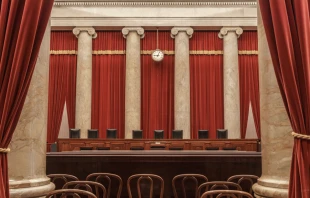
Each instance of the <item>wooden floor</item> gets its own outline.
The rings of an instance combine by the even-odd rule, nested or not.
[[[171,179],[177,174],[190,173],[197,173],[202,174],[208,177],[209,181],[224,180],[233,175],[240,174],[251,174],[260,176],[262,171],[261,166],[261,153],[248,151],[230,151],[182,150],[178,151],[160,150],[146,150],[142,151],[120,150],[101,151],[94,150],[90,151],[77,151],[57,152],[47,153],[47,174],[62,173],[71,174],[77,176],[80,180],[84,180],[88,174],[96,172],[107,172],[117,174],[121,176],[125,185],[129,175],[141,173],[150,173],[159,175],[165,180],[165,197],[172,197]],[[122,197],[127,197],[127,192],[126,185],[123,186]]]

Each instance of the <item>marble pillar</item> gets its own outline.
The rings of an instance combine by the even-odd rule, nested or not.
[[[9,146],[11,151],[8,155],[8,168],[10,192],[10,198],[18,198],[41,197],[53,190],[55,186],[46,175],[46,145],[47,119],[48,85],[49,60],[50,40],[50,26],[48,26],[42,42],[39,54],[31,82],[17,127],[14,132],[12,140]]]
[[[97,35],[94,28],[90,27],[77,27],[73,29],[73,34],[75,34],[78,39],[78,45],[77,66],[76,89],[76,128],[81,129],[81,138],[87,138],[87,130],[91,128],[91,106],[92,72],[92,39],[97,37]]]
[[[266,37],[260,14],[258,11],[258,42],[259,65],[260,87],[261,136],[262,156],[262,175],[258,180],[258,181],[253,187],[256,197],[263,198],[271,197],[282,198],[288,198],[288,190],[290,171],[293,143],[293,138],[290,133],[292,130],[283,102],[275,75]]]
[[[224,128],[228,130],[228,139],[240,139],[240,107],[239,86],[239,82],[238,49],[238,38],[244,31],[239,27],[222,27],[219,33],[219,37],[223,39],[223,47],[224,51],[223,62],[224,95]]]
[[[144,37],[144,29],[140,27],[126,27],[122,29],[123,36],[126,40],[126,70],[125,93],[125,139],[132,139],[132,130],[139,129],[142,127],[140,122],[141,118],[141,76],[140,45],[140,39]]]
[[[190,131],[190,76],[189,53],[189,38],[191,38],[193,33],[193,29],[189,27],[175,27],[171,29],[171,37],[175,39],[175,85],[174,102],[175,114],[174,112],[175,118],[175,130],[183,130],[183,139],[190,139],[191,136]]]

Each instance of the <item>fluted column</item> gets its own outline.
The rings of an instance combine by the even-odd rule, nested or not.
[[[50,27],[48,24],[41,46],[39,54],[30,85],[26,98],[22,112],[9,147],[11,151],[8,155],[8,168],[10,192],[10,198],[19,198],[40,197],[45,195],[54,189],[54,185],[46,175],[46,141],[47,119],[48,83],[50,38]]]
[[[174,95],[175,123],[175,129],[179,130],[183,130],[183,139],[190,139],[190,79],[189,56],[189,38],[191,38],[193,33],[193,29],[189,27],[175,27],[171,29],[171,34],[172,38],[175,38],[175,91]]]
[[[126,70],[125,93],[125,138],[127,139],[132,138],[132,130],[141,128],[140,119],[141,121],[141,76],[140,45],[140,39],[144,37],[144,29],[140,27],[126,27],[122,29],[123,36],[126,40]]]
[[[288,190],[293,144],[293,137],[289,134],[292,130],[283,102],[276,78],[272,62],[260,13],[258,11],[258,49],[259,59],[260,93],[261,131],[262,161],[262,175],[258,180],[258,181],[253,187],[256,197],[263,198],[267,197],[282,198],[288,198]]]
[[[78,39],[78,45],[77,66],[76,89],[76,128],[81,129],[81,138],[87,138],[87,129],[91,129],[91,92],[92,86],[91,88],[92,82],[92,38],[96,38],[97,35],[94,28],[90,27],[77,27],[73,29],[73,34],[75,34]]]
[[[223,45],[224,53],[223,57],[224,59],[223,63],[224,63],[223,67],[224,89],[224,128],[228,130],[228,139],[236,139],[240,138],[240,107],[239,86],[238,51],[238,43],[237,39],[244,31],[239,27],[224,27],[220,30],[219,37],[223,39]]]

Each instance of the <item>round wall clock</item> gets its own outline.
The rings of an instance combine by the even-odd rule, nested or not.
[[[157,49],[153,51],[151,55],[153,60],[158,62],[163,60],[164,56],[164,53],[159,49]]]

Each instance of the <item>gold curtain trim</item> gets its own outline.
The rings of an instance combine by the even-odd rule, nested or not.
[[[237,52],[241,55],[258,55],[258,51],[254,50],[240,50]]]
[[[222,55],[223,53],[223,51],[219,50],[191,50],[189,53],[193,55]]]
[[[121,55],[126,54],[126,51],[124,50],[95,50],[91,52],[95,55]]]
[[[55,55],[76,55],[77,53],[77,51],[73,50],[50,50],[50,54]]]
[[[10,148],[0,148],[0,153],[6,153],[10,152]]]
[[[154,50],[141,50],[141,54],[144,55],[151,55]],[[164,50],[161,51],[166,55],[174,55],[174,51]]]
[[[293,137],[300,139],[310,140],[310,135],[306,135],[297,133],[295,132],[290,133],[293,135],[291,136],[295,136]]]

